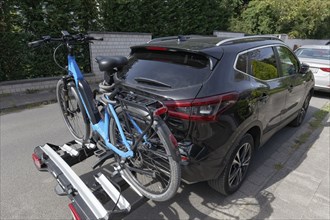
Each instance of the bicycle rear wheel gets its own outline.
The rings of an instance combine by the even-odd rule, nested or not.
[[[181,177],[181,170],[178,155],[178,150],[174,145],[170,139],[171,132],[163,121],[158,119],[159,120],[155,120],[150,130],[147,134],[147,141],[138,145],[134,153],[135,157],[126,160],[124,164],[122,164],[122,173],[130,183],[142,193],[146,197],[152,200],[159,201],[165,201],[171,199],[176,193],[180,183]],[[139,134],[130,121],[129,126],[124,123],[124,112],[120,106],[116,110],[126,137],[130,143],[135,137],[135,141],[139,135]],[[114,119],[111,117],[110,124],[110,137],[111,143],[120,148],[122,142]],[[133,118],[143,131],[143,126],[146,126],[143,119],[135,115]],[[120,158],[117,156],[117,162],[120,162]]]
[[[67,84],[68,93],[67,100],[67,109],[65,106],[65,100],[66,100],[64,92],[64,87],[63,80],[59,80],[57,84],[56,92],[58,101],[64,120],[64,121],[68,128],[70,132],[76,140],[83,142],[89,138],[90,134],[90,127],[86,112],[85,112],[82,104],[79,98],[73,81],[69,81]]]

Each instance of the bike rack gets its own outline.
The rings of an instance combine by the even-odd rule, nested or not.
[[[81,162],[92,156],[99,156],[100,150],[96,145],[91,143],[83,144],[74,140],[60,146],[48,143],[42,146],[36,147],[32,156],[38,170],[43,171],[47,171],[52,174],[58,183],[55,188],[55,192],[61,196],[66,195],[71,201],[69,207],[74,217],[78,219],[103,219],[107,220],[113,217],[124,217],[145,203],[148,199],[143,196],[137,189],[129,185],[124,174],[110,163],[95,170],[92,169],[82,176],[78,176],[72,168],[72,166]],[[119,173],[122,175],[115,175]]]

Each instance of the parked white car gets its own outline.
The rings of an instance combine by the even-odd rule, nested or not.
[[[309,65],[312,72],[313,72],[315,80],[315,87],[314,85],[315,90],[321,91],[330,92],[330,45],[304,45],[297,49],[295,52],[301,62],[303,62]]]

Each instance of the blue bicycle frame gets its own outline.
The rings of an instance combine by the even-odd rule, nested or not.
[[[113,106],[109,103],[107,105],[114,119],[119,132],[121,137],[122,142],[127,149],[126,152],[119,149],[110,143],[109,132],[110,120],[110,116],[108,111],[104,111],[104,118],[102,118],[96,123],[92,125],[92,130],[97,132],[101,136],[105,142],[106,147],[107,147],[123,158],[132,157],[134,155],[130,145],[125,136],[118,117],[116,112]],[[83,80],[84,78],[75,60],[74,56],[68,55],[68,69],[69,75],[73,77],[75,81],[76,88],[80,99],[84,107],[88,117],[91,122],[91,117],[90,113],[87,109],[86,104],[78,88],[79,82]],[[142,135],[142,131],[130,116],[129,119],[138,132]],[[146,139],[144,135],[144,141]]]

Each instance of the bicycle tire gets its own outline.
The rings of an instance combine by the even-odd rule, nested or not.
[[[74,81],[70,80],[67,84],[68,90],[68,110],[65,109],[64,100],[64,92],[63,88],[64,88],[63,80],[59,80],[56,89],[57,99],[66,125],[71,134],[77,141],[84,142],[89,139],[90,133],[90,128],[89,121],[87,115],[79,98],[77,91],[75,87]]]
[[[151,137],[153,143],[151,148],[147,149],[141,144],[138,145],[135,152],[135,158],[127,159],[122,167],[122,173],[130,183],[141,192],[141,194],[150,199],[156,201],[166,201],[172,198],[176,193],[180,184],[181,178],[181,169],[179,159],[175,159],[178,154],[177,149],[171,141],[169,137],[171,133],[164,121],[160,119],[155,119],[151,129],[153,131],[148,133],[148,141],[151,141]],[[112,117],[110,120],[110,142],[115,145],[120,142],[120,141],[115,121]],[[122,125],[125,134],[128,140],[132,136],[134,132],[129,132],[123,122],[123,111],[121,107],[117,107],[116,111]],[[155,176],[153,177],[147,174],[140,173],[132,170],[130,167],[141,169],[147,171],[154,172]],[[116,157],[117,162],[120,162],[121,158]],[[131,131],[135,130],[133,125],[131,125]],[[134,115],[134,119],[138,118]],[[155,144],[155,140],[157,141],[157,145]]]

